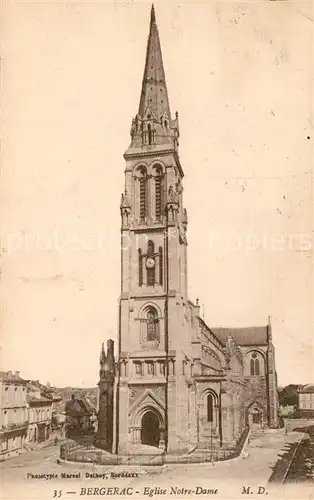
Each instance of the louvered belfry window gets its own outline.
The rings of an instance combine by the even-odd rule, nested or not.
[[[147,205],[147,187],[146,176],[141,178],[140,179],[140,218],[143,219],[145,218],[147,210],[146,211]]]
[[[162,173],[160,169],[158,169],[156,174],[155,181],[155,211],[156,219],[159,220],[161,219],[162,211]]]

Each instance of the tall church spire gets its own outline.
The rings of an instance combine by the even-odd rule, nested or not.
[[[146,58],[138,113],[132,122],[131,131],[131,148],[146,148],[147,146],[170,145],[177,150],[179,134],[178,116],[177,112],[173,121],[171,116],[160,42],[156,19],[154,5],[151,6],[150,25],[146,54]]]
[[[169,121],[171,117],[163,64],[161,48],[158,30],[156,22],[154,4],[151,8],[150,28],[147,46],[145,67],[144,71],[139,109],[139,115],[143,118],[146,110],[148,108],[156,120],[160,121],[161,117],[166,114]]]

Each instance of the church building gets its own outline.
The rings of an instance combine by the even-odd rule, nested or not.
[[[125,186],[121,201],[121,292],[119,304],[118,351],[115,360],[113,342],[109,339],[107,352],[102,348],[100,362],[98,430],[96,444],[118,454],[129,454],[140,445],[147,445],[166,453],[184,453],[199,449],[234,450],[250,426],[268,426],[274,428],[278,426],[278,400],[274,350],[270,320],[264,326],[240,328],[210,328],[201,317],[199,301],[193,302],[188,299],[187,272],[187,234],[188,218],[183,199],[183,169],[179,156],[179,113],[171,114],[155,12],[152,5],[144,74],[138,111],[131,125],[131,142],[125,154]]]

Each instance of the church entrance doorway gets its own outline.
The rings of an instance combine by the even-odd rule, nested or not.
[[[159,420],[157,414],[153,411],[148,411],[142,416],[141,433],[141,440],[142,444],[150,445],[158,448],[160,439],[160,431]]]
[[[248,411],[248,423],[251,428],[257,428],[263,426],[263,411],[260,407],[256,406],[252,406]]]
[[[252,414],[252,423],[255,424],[260,424],[260,414],[258,410],[254,410],[254,412]]]

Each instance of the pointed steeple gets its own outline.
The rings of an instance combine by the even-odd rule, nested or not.
[[[144,71],[139,109],[139,115],[143,119],[147,108],[151,113],[159,123],[164,115],[168,121],[171,119],[169,103],[164,70],[159,35],[156,20],[154,5],[152,5],[151,9],[150,24],[150,28],[147,46],[145,67]]]
[[[147,45],[145,68],[142,83],[142,87],[138,112],[132,122],[130,131],[131,139],[131,144],[129,149],[139,148],[144,149],[153,147],[164,146],[170,147],[177,150],[178,146],[179,133],[178,114],[177,112],[173,121],[171,117],[170,109],[160,42],[155,13],[154,5],[152,4],[150,18],[150,27]]]
[[[152,4],[151,11],[151,24],[155,22],[156,22],[155,13],[154,4]]]

